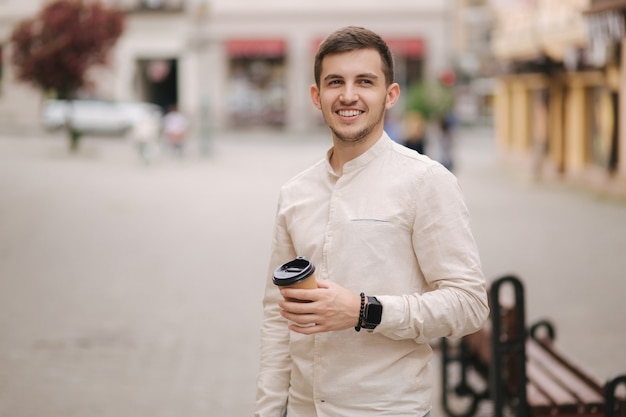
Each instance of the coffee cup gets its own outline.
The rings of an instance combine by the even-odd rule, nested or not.
[[[315,265],[304,257],[297,257],[297,258],[280,266],[274,271],[273,278],[273,283],[278,286],[284,288],[311,289],[317,289],[317,284],[314,272],[315,272]]]

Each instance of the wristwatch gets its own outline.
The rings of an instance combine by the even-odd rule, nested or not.
[[[380,324],[382,317],[383,306],[376,297],[371,296],[367,296],[367,303],[365,309],[363,320],[361,324],[361,328],[372,330],[376,328],[378,324]]]

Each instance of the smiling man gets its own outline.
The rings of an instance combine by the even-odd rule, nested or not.
[[[315,82],[310,91],[313,104],[320,110],[332,134],[333,145],[325,158],[281,187],[265,294],[256,411],[256,417],[426,416],[430,413],[433,379],[430,368],[431,351],[429,340],[445,336],[459,337],[480,329],[488,314],[487,296],[478,252],[470,227],[469,215],[456,178],[440,164],[392,141],[383,130],[385,111],[395,105],[401,92],[394,80],[394,60],[386,43],[376,34],[364,28],[347,27],[330,34],[322,43],[315,57]],[[277,289],[272,280],[274,269],[301,255],[314,263],[317,289]]]

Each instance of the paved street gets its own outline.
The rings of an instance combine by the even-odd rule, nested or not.
[[[219,134],[211,140],[210,155],[200,156],[194,147],[181,161],[164,154],[151,166],[142,165],[130,144],[122,140],[86,138],[78,155],[69,155],[64,137],[0,138],[0,417],[240,417],[253,415],[262,291],[277,195],[280,184],[322,156],[329,144],[327,135],[274,136],[269,133],[241,134]],[[464,130],[459,138],[457,171],[472,214],[473,224],[488,281],[511,271],[526,280],[528,320],[546,316],[555,320],[558,338],[571,354],[594,369],[601,379],[626,370],[626,301],[626,203],[611,201],[575,190],[517,180],[498,164],[489,129]]]

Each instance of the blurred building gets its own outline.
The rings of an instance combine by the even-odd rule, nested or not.
[[[458,0],[455,10],[455,35],[453,45],[453,68],[457,75],[455,90],[456,100],[455,110],[460,120],[468,124],[483,123],[491,124],[493,115],[493,89],[495,82],[494,75],[497,69],[497,62],[491,48],[491,35],[494,23],[494,16],[489,0]]]
[[[4,130],[16,127],[34,125],[40,102],[39,95],[34,93],[32,89],[24,85],[16,83],[13,78],[12,69],[9,62],[9,49],[7,45],[8,39],[16,22],[37,12],[39,5],[35,2],[15,0],[6,0],[0,3],[0,129]]]
[[[496,24],[492,39],[492,49],[501,64],[495,96],[495,120],[499,145],[503,155],[517,169],[536,178],[548,177],[605,193],[626,195],[626,97],[626,55],[622,53],[625,43],[624,12],[626,8],[626,0],[491,0],[496,17]]]
[[[450,66],[454,37],[454,0],[431,2],[392,0],[381,2],[377,0],[300,2],[285,0],[269,0],[262,2],[254,0],[106,0],[128,12],[126,32],[115,47],[111,67],[94,70],[95,89],[84,93],[92,96],[116,100],[153,102],[165,108],[174,103],[190,116],[196,128],[278,127],[294,131],[305,131],[320,126],[320,116],[310,103],[309,88],[313,81],[312,63],[315,50],[325,35],[342,26],[357,25],[374,29],[386,39],[395,53],[398,81],[404,87],[424,77],[432,77]],[[42,4],[42,0],[4,0],[0,5],[0,47],[2,51],[0,83],[0,129],[26,129],[36,125],[41,94],[15,81],[9,63],[8,37],[16,22],[35,13]]]

